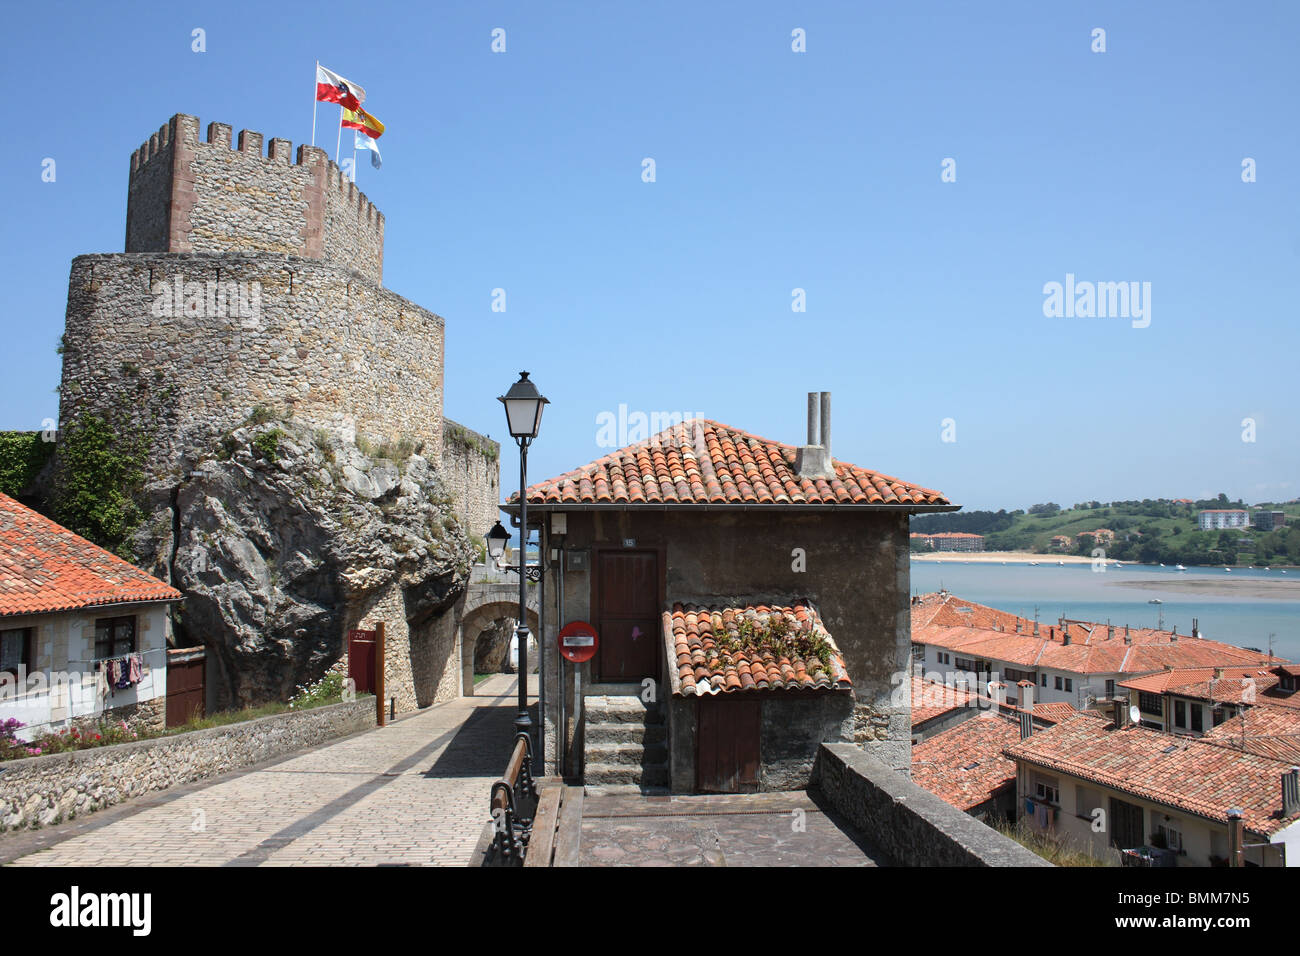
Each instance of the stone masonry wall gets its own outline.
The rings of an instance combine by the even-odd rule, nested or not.
[[[441,455],[444,325],[440,317],[354,273],[322,261],[268,253],[244,254],[128,254],[80,256],[73,261],[69,286],[61,401],[61,427],[86,411],[100,411],[134,389],[133,376],[142,376],[167,405],[165,434],[155,436],[150,472],[155,475],[179,468],[185,447],[238,426],[257,404],[334,433],[354,432],[376,443],[410,440],[434,463]]]
[[[232,149],[232,127],[222,123],[209,123],[203,140],[198,117],[178,113],[132,155],[129,177],[126,252],[271,252],[327,259],[381,284],[385,218],[320,147],[300,146],[294,163],[290,140],[272,138],[263,153],[263,134],[242,129]]]
[[[0,831],[48,826],[108,807],[130,798],[245,767],[375,726],[375,700],[368,696],[355,701],[166,737],[100,748],[0,762]]]
[[[499,511],[500,493],[499,469],[500,463],[500,447],[498,443],[449,419],[444,419],[440,476],[454,500],[454,509],[471,541],[481,541],[482,537],[501,516]]]

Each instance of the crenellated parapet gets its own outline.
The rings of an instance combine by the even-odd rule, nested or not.
[[[266,144],[262,133],[241,129],[232,146],[232,126],[210,122],[202,139],[198,117],[177,113],[131,155],[125,251],[129,252],[215,253],[263,251],[330,260],[382,283],[385,217],[320,147],[300,145],[295,157],[290,140],[274,137]]]

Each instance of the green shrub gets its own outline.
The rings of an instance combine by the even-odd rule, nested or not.
[[[143,466],[149,445],[141,431],[127,426],[115,427],[99,415],[85,415],[67,427],[61,437],[54,514],[55,519],[69,529],[106,549],[127,557],[127,540],[142,520],[143,514],[136,500],[144,479]]]
[[[55,446],[53,442],[42,441],[40,432],[0,432],[0,492],[14,497],[31,484],[52,455]]]

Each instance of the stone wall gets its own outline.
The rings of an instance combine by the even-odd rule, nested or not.
[[[821,794],[869,840],[900,866],[1051,866],[1047,861],[1015,841],[990,828],[910,781],[909,777],[890,768],[852,744],[828,743],[820,748],[813,771],[811,787]]]
[[[372,630],[380,620],[385,623],[385,708],[400,714],[459,697],[461,693],[461,666],[457,622],[464,600],[463,595],[448,612],[421,620],[407,619],[412,612],[407,606],[402,587],[390,586],[365,607],[355,621],[348,624],[349,628]]]
[[[137,399],[144,390],[154,396],[150,476],[178,469],[185,450],[238,426],[258,404],[345,437],[351,431],[375,444],[406,441],[416,444],[425,458],[436,463],[441,453],[444,322],[438,316],[354,273],[322,261],[267,253],[221,254],[155,254],[84,255],[73,260],[69,286],[60,410],[61,428],[84,412],[129,411],[141,414],[148,403]]]
[[[0,762],[0,831],[34,828],[62,822],[152,792],[239,769],[375,726],[375,698],[366,696],[355,701],[172,736],[107,747]]]
[[[294,163],[289,140],[272,138],[264,155],[262,133],[240,130],[233,150],[231,125],[210,122],[202,140],[198,117],[178,113],[132,155],[129,177],[126,252],[271,252],[327,259],[381,284],[385,218],[320,147],[300,146]]]
[[[454,500],[454,509],[471,541],[481,542],[483,536],[500,518],[500,447],[499,443],[448,419],[444,419],[440,476]]]

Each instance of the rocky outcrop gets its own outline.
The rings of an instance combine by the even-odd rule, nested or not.
[[[421,642],[434,640],[432,623],[446,613],[465,589],[473,553],[434,467],[411,448],[364,451],[342,436],[281,420],[239,427],[188,459],[177,478],[152,482],[146,491],[152,512],[133,542],[141,565],[169,580],[187,596],[177,625],[180,638],[206,645],[220,672],[217,706],[241,706],[288,698],[295,687],[317,679],[345,653],[344,634],[377,605],[400,609],[402,634],[394,636],[394,649],[413,660],[422,656]],[[436,689],[393,687],[398,696],[414,704],[432,700]],[[396,674],[397,683],[438,679],[408,665]]]

